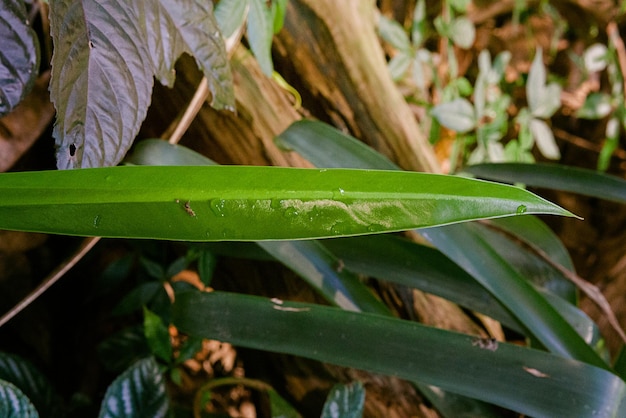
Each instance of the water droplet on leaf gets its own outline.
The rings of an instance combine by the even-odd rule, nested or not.
[[[93,224],[94,228],[98,228],[100,224],[100,215],[96,215],[93,220]]]
[[[517,208],[516,213],[519,214],[523,214],[527,211],[527,207],[524,205],[519,205]]]
[[[226,201],[223,199],[214,199],[209,202],[209,204],[211,209],[214,214],[219,217],[224,217],[225,215],[224,208],[225,210]]]

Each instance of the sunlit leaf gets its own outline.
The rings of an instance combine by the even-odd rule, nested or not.
[[[409,172],[341,169],[304,169],[240,166],[168,167],[126,166],[83,170],[7,173],[0,175],[0,228],[78,235],[169,239],[195,241],[292,239],[356,235],[394,231],[519,214],[519,208],[524,206],[526,214],[542,213],[571,216],[569,212],[520,188],[459,177]]]
[[[150,357],[139,361],[134,364],[119,376],[115,380],[107,389],[100,409],[99,418],[118,418],[149,417],[158,418],[167,416],[169,406],[169,402],[162,373],[154,359]]]
[[[0,10],[0,39],[2,39],[2,47],[0,51],[0,116],[7,114],[16,106],[17,106],[33,87],[36,79],[39,65],[39,43],[35,32],[30,28],[24,2],[20,0],[4,1]]]

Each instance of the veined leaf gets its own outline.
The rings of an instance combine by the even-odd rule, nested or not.
[[[55,0],[51,6],[51,31],[56,49],[52,61],[51,98],[57,110],[57,118],[54,133],[57,143],[57,164],[60,169],[114,165],[124,157],[145,117],[150,102],[154,75],[167,84],[173,83],[173,64],[184,51],[192,53],[207,77],[213,94],[213,106],[218,107],[233,107],[232,82],[222,40],[213,17],[210,3],[192,0],[133,2],[114,0],[109,2],[66,0]]]
[[[163,376],[155,360],[151,357],[137,362],[116,378],[106,391],[99,414],[99,418],[148,417],[158,418],[167,416],[169,404]]]
[[[0,51],[0,117],[8,113],[19,104],[32,88],[35,82],[39,65],[39,44],[35,33],[28,24],[25,3],[21,0],[11,0],[3,2],[0,8],[0,37],[3,45]]]
[[[539,213],[572,216],[569,212],[520,188],[459,177],[409,172],[341,169],[303,169],[241,166],[155,167],[129,166],[65,171],[7,173],[0,175],[0,228],[7,229],[90,236],[151,238],[195,241],[292,239],[357,235],[403,230],[487,218]]]
[[[358,382],[350,384],[337,384],[333,386],[326,400],[322,413],[322,418],[361,418],[363,415],[363,410],[365,399],[365,390],[362,383]]]
[[[0,416],[7,418],[37,418],[40,416],[33,405],[20,389],[11,383],[0,379]]]
[[[279,306],[265,298],[219,292],[204,293],[193,291],[177,294],[173,309],[174,324],[184,333],[229,342],[239,346],[301,356],[318,360],[395,376],[436,386],[446,390],[499,405],[532,416],[589,416],[606,417],[623,416],[626,405],[622,405],[626,388],[623,380],[606,370],[544,352],[504,343],[492,343],[461,334],[384,316],[350,312],[318,305],[286,302]]]
[[[59,416],[60,408],[60,399],[54,391],[52,385],[40,371],[36,369],[34,365],[28,361],[18,356],[6,353],[0,353],[0,380],[9,382],[16,386],[24,395],[37,409],[44,417],[52,417]],[[6,416],[0,412],[0,416]]]

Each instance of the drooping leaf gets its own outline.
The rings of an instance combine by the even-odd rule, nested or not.
[[[21,390],[11,383],[0,379],[0,416],[7,418],[39,418],[38,412],[28,398]]]
[[[273,64],[271,54],[271,48],[274,32],[274,25],[272,13],[265,0],[250,0],[250,8],[248,16],[247,35],[248,40],[251,49],[258,62],[261,69],[266,76],[271,77],[273,70]]]
[[[48,379],[30,362],[18,356],[8,353],[0,352],[0,380],[11,383],[17,387],[24,395],[36,408],[38,412],[47,417],[52,417],[59,416],[60,408],[60,400]],[[1,412],[0,416],[5,416]]]
[[[208,80],[211,93],[211,104],[214,108],[234,110],[234,91],[232,85],[232,76],[223,40],[213,13],[212,2],[200,0],[152,0],[145,9],[146,15],[154,20],[159,19],[161,23],[162,36],[156,39],[163,45],[165,59],[171,63],[168,68],[162,69],[171,74],[176,60],[183,52],[187,52],[194,57],[198,66]],[[173,43],[168,44],[167,36],[176,37],[182,39],[182,45]],[[158,65],[158,55],[151,54],[153,65]],[[147,39],[154,38],[154,33],[148,29],[145,35]],[[166,85],[173,85],[172,78]],[[165,73],[157,72],[157,77],[160,73],[165,78]]]
[[[66,0],[55,0],[51,6],[51,28],[55,49],[52,61],[51,98],[57,110],[57,119],[54,132],[57,145],[57,164],[60,169],[116,165],[124,157],[145,117],[150,102],[154,75],[167,84],[173,83],[173,66],[177,58],[185,51],[193,55],[208,79],[213,95],[213,105],[218,108],[233,106],[232,82],[222,40],[213,17],[210,3],[193,0],[134,2],[115,0],[109,2]]]
[[[13,108],[19,104],[32,88],[37,77],[40,55],[37,36],[28,23],[25,4],[22,0],[6,0],[0,8],[0,38],[3,44],[0,50],[0,117],[9,113]]]
[[[215,17],[223,36],[227,38],[234,34],[237,29],[242,25],[246,17],[250,3],[249,0],[220,0],[215,8]]]
[[[447,128],[455,131],[459,133],[465,133],[470,131],[475,128],[476,123],[474,109],[471,103],[467,99],[459,98],[449,102],[445,102],[434,107],[431,112],[432,116],[436,118],[439,123]]]
[[[246,166],[164,167],[127,166],[83,170],[9,173],[0,174],[0,228],[77,235],[92,235],[108,237],[136,237],[195,241],[295,239],[369,234],[447,224],[477,219],[539,213],[572,216],[569,212],[523,189],[459,177],[395,171],[331,169],[303,169]]]
[[[365,390],[361,382],[354,382],[350,384],[335,384],[329,393],[323,408],[321,418],[359,418],[363,416],[363,411],[365,399]]]
[[[523,183],[529,186],[566,191],[618,202],[626,203],[626,181],[620,178],[595,171],[581,168],[554,164],[539,163],[535,164],[511,163],[501,164],[480,164],[467,167],[463,170],[479,177],[509,183]]]
[[[252,296],[219,292],[204,293],[193,291],[178,294],[173,309],[174,324],[185,333],[228,342],[245,347],[301,356],[335,364],[391,375],[440,387],[445,390],[499,405],[530,416],[567,416],[594,415],[598,417],[622,416],[626,408],[622,403],[626,389],[624,381],[606,370],[541,351],[504,343],[497,343],[390,317],[352,312],[310,304],[286,302],[281,310],[270,300]]]
[[[167,416],[169,401],[166,391],[163,375],[154,359],[150,357],[136,362],[123,373],[115,379],[106,392],[100,409],[99,418],[146,417],[158,418]]]
[[[57,119],[54,131],[57,147],[57,164],[60,169],[114,165],[120,161],[130,146],[145,116],[150,100],[153,78],[152,66],[141,26],[137,24],[138,19],[133,2],[115,1],[105,3],[92,1],[55,0],[50,6],[51,32],[55,47],[52,63],[51,96],[57,111]]]

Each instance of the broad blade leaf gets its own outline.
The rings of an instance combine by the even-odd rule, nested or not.
[[[0,416],[7,418],[38,418],[39,416],[33,405],[20,389],[13,385],[13,384],[3,380],[0,380]]]
[[[501,164],[481,164],[465,167],[464,171],[482,178],[509,183],[523,183],[529,186],[566,191],[618,202],[626,203],[626,180],[592,170],[553,164],[540,163],[534,164],[512,163],[503,163]]]
[[[169,405],[165,384],[162,373],[154,359],[150,357],[139,361],[134,364],[123,373],[110,385],[105,394],[99,414],[99,418],[146,417],[166,417]]]
[[[194,241],[245,240],[272,240],[346,236],[395,231],[488,218],[537,213],[571,216],[569,212],[520,188],[459,177],[395,171],[328,169],[302,169],[240,166],[156,167],[128,166],[66,171],[7,173],[0,175],[0,228],[7,229],[90,236],[150,238]]]
[[[178,294],[173,309],[174,324],[187,334],[226,341],[246,347],[301,356],[345,366],[391,375],[440,387],[446,390],[499,405],[532,416],[581,416],[614,417],[625,411],[620,408],[626,388],[622,380],[606,370],[544,352],[503,343],[492,345],[465,335],[424,326],[416,323],[378,315],[350,312],[311,304],[287,303],[281,307],[290,309],[276,309],[276,304],[265,298],[219,292],[203,293],[194,291]]]
[[[365,399],[365,390],[361,382],[356,382],[347,385],[343,384],[338,384],[334,385],[329,394],[324,405],[322,413],[322,418],[359,418],[363,416],[363,410]]]
[[[25,97],[32,88],[36,80],[39,63],[39,44],[35,33],[28,24],[25,3],[21,0],[9,0],[3,2],[0,12],[0,39],[2,39],[2,47],[0,51],[0,116],[7,114]]]

